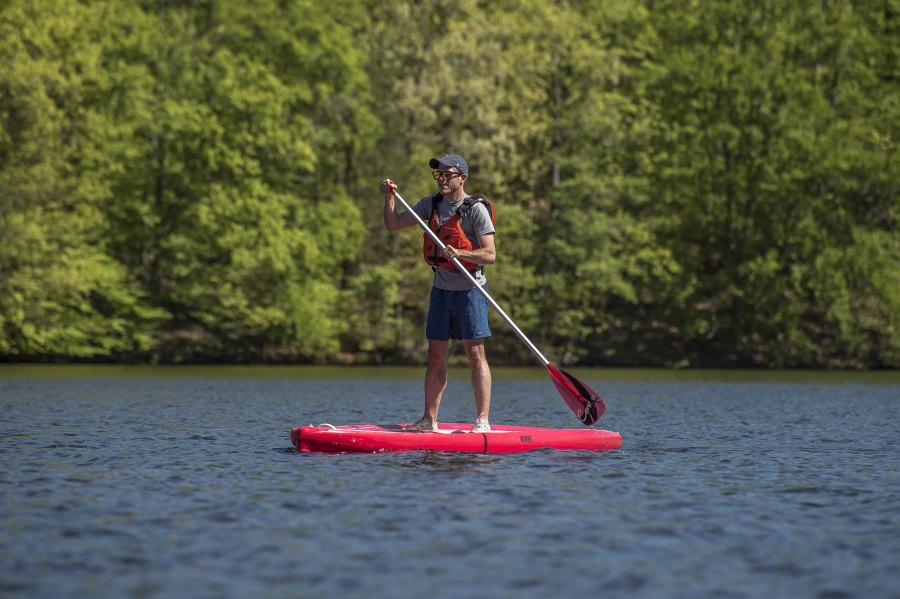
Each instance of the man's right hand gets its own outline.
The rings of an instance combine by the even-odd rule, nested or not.
[[[397,186],[392,180],[388,179],[383,179],[380,186],[381,193],[384,195],[386,199],[393,197],[397,190]]]

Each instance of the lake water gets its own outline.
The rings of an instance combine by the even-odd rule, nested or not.
[[[303,424],[411,421],[421,413],[421,370],[369,369],[233,368],[174,369],[4,366],[0,376],[0,597],[516,597],[785,598],[900,597],[900,456],[900,374],[575,371],[604,397],[608,407],[599,427],[623,433],[623,449],[604,453],[540,451],[514,455],[433,454],[323,455],[297,453],[290,447],[289,428]],[[496,371],[492,422],[579,428],[542,368]],[[455,370],[442,409],[443,421],[470,421],[475,408],[464,370]]]

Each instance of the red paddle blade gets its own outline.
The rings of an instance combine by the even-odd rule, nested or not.
[[[590,426],[599,420],[605,410],[605,404],[597,393],[576,377],[555,367],[551,364],[547,364],[547,369],[550,374],[557,389],[566,403],[584,425]]]

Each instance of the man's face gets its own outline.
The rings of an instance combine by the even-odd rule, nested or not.
[[[456,167],[447,168],[441,167],[438,171],[434,171],[433,175],[437,183],[439,191],[443,195],[451,195],[457,191],[464,183],[467,176],[460,173]]]

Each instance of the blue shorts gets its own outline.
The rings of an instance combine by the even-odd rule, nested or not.
[[[488,302],[477,288],[463,291],[450,291],[432,287],[426,326],[426,338],[430,340],[471,339],[489,338],[491,334],[488,324]],[[488,291],[485,283],[484,290]]]

